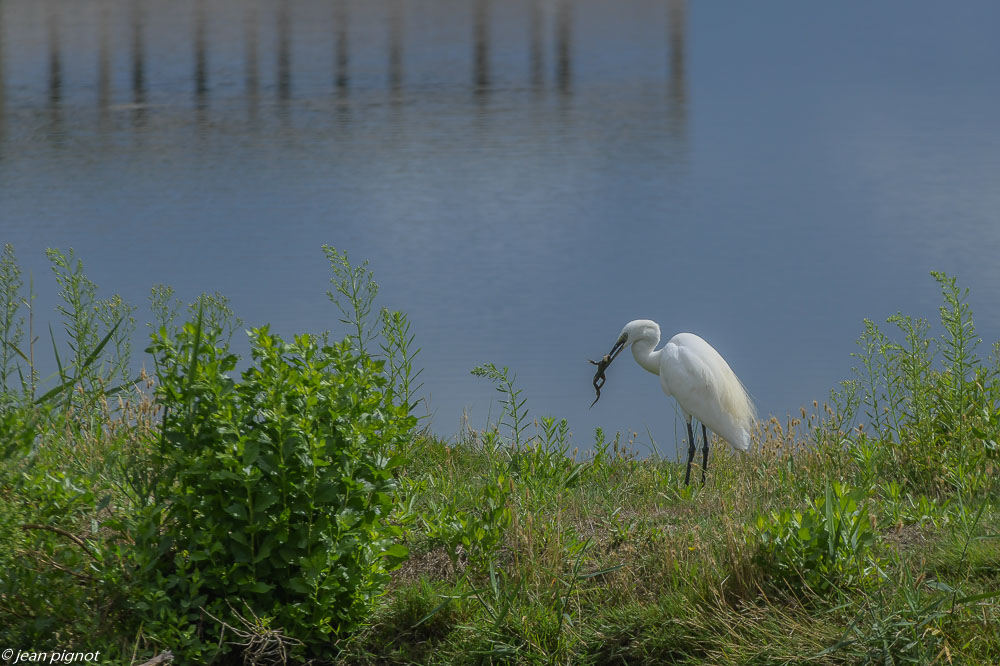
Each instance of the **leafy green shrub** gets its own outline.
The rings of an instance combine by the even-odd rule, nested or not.
[[[128,365],[131,307],[117,296],[104,300],[96,299],[96,286],[85,275],[80,260],[52,249],[47,252],[60,287],[58,311],[65,325],[65,338],[61,346],[50,326],[51,347],[59,373],[44,381],[37,370],[34,291],[29,279],[26,291],[12,246],[6,243],[0,256],[0,643],[28,645],[41,651],[67,645],[96,646],[112,653],[114,642],[107,622],[122,594],[107,582],[114,579],[114,563],[105,561],[99,520],[108,512],[114,483],[106,473],[117,446],[125,437],[116,428],[126,422],[123,412],[131,387],[110,387],[111,381],[122,382]],[[115,393],[124,399],[113,406],[107,399]],[[140,430],[135,418],[127,421],[129,430]],[[51,383],[40,394],[38,386]]]
[[[85,645],[87,641],[106,640],[104,618],[120,596],[104,587],[104,564],[93,533],[77,529],[78,525],[103,501],[95,483],[55,469],[56,463],[51,460],[20,468],[22,478],[0,479],[0,496],[11,494],[0,501],[0,569],[0,639],[36,646],[39,650],[60,648],[60,644]],[[2,473],[5,477],[14,465],[6,466]]]
[[[879,578],[879,563],[871,551],[877,537],[870,521],[863,492],[835,483],[827,486],[825,496],[809,502],[805,511],[784,510],[758,515],[752,527],[760,544],[754,561],[765,572],[795,591],[807,589],[820,594],[836,587],[866,586]]]
[[[842,384],[843,390],[834,394],[834,403],[844,403],[835,424],[827,424],[827,437],[840,447],[844,429],[861,417],[877,448],[868,451],[864,442],[848,442],[860,473],[854,482],[870,488],[878,477],[900,480],[910,491],[937,495],[978,482],[967,473],[981,468],[984,460],[996,457],[1000,438],[1000,345],[994,345],[991,363],[984,363],[977,352],[980,341],[975,331],[967,289],[961,289],[954,278],[938,272],[931,273],[941,290],[940,335],[934,338],[929,321],[896,313],[886,321],[896,329],[896,339],[884,332],[873,321],[865,320],[865,330],[858,341],[860,368],[854,368],[855,378]]]
[[[162,435],[155,458],[156,474],[148,505],[127,529],[134,539],[137,602],[146,634],[190,660],[209,659],[218,648],[224,627],[254,627],[255,640],[267,640],[315,654],[363,620],[388,580],[387,572],[406,557],[407,549],[394,541],[402,531],[390,523],[396,487],[394,472],[404,461],[392,453],[411,437],[415,422],[406,405],[394,405],[381,362],[353,352],[349,340],[329,346],[306,334],[287,342],[263,328],[250,331],[253,363],[236,383],[229,375],[238,360],[219,339],[221,327],[204,327],[200,316],[172,337],[163,329],[153,336],[158,396],[164,408]]]

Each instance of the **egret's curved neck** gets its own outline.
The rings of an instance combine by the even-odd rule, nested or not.
[[[660,359],[661,350],[653,350],[658,340],[644,339],[636,340],[632,345],[632,352],[635,359],[639,365],[652,374],[659,375]]]

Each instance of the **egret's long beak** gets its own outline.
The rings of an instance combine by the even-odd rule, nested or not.
[[[609,366],[619,354],[623,351],[626,346],[626,340],[619,339],[615,344],[611,350],[608,355],[609,359],[605,367]]]

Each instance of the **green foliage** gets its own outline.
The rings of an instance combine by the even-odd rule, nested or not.
[[[593,461],[580,465],[570,453],[568,422],[546,417],[530,426],[524,399],[508,369],[486,364],[473,373],[493,381],[501,394],[504,407],[494,423],[454,448],[445,448],[444,468],[460,465],[462,477],[451,477],[439,468],[431,472],[409,471],[418,480],[410,481],[425,548],[446,552],[457,579],[454,590],[427,618],[454,606],[454,599],[475,600],[477,636],[465,649],[479,656],[480,660],[528,662],[547,659],[554,663],[568,662],[577,639],[577,626],[581,619],[580,592],[596,579],[620,568],[620,564],[592,570],[593,540],[579,534],[576,523],[562,520],[559,506],[575,492],[584,492],[583,477],[595,467]],[[425,463],[426,455],[414,457]],[[502,438],[501,429],[511,434]]]
[[[217,292],[212,293],[203,293],[187,306],[188,314],[188,321],[194,321],[200,316],[203,320],[205,330],[218,331],[219,339],[226,344],[230,343],[235,332],[243,326],[242,318],[237,317],[229,304],[229,298]]]
[[[102,321],[104,331],[112,332],[104,362],[103,379],[108,383],[116,381],[129,382],[129,363],[132,357],[131,341],[135,326],[134,312],[136,308],[122,299],[119,295],[114,295],[110,298],[98,302],[98,318]]]
[[[179,299],[175,298],[175,290],[170,285],[156,284],[151,288],[149,300],[151,311],[153,315],[153,322],[146,325],[155,332],[161,328],[173,331],[174,321],[182,308],[183,304]]]
[[[943,657],[951,658],[948,638],[968,630],[967,610],[975,617],[979,610],[978,605],[1000,597],[1000,591],[971,594],[963,593],[958,587],[940,580],[928,579],[923,573],[915,577],[909,568],[897,562],[898,580],[891,590],[884,587],[876,589],[873,594],[864,596],[858,601],[859,612],[849,624],[840,640],[820,653],[819,657],[839,652],[861,663],[884,664],[936,664]],[[967,554],[964,549],[958,561],[963,562]],[[976,523],[981,516],[981,511],[976,517]],[[997,538],[997,534],[986,538]]]
[[[512,523],[513,507],[518,501],[515,491],[516,483],[539,505],[551,501],[553,492],[557,493],[579,482],[584,467],[567,455],[569,446],[568,425],[565,420],[557,421],[553,418],[543,418],[540,425],[536,423],[536,436],[528,437],[526,401],[510,376],[508,368],[498,369],[494,364],[486,364],[473,370],[473,374],[493,380],[504,397],[500,403],[505,406],[496,423],[480,433],[479,446],[489,464],[481,477],[455,486],[443,484],[433,476],[424,477],[419,483],[419,493],[428,498],[419,516],[430,547],[443,547],[456,571],[462,554],[475,571],[483,572],[493,565],[496,553]],[[503,425],[510,430],[510,442],[504,442],[498,430]]]
[[[586,466],[578,463],[569,454],[570,440],[567,420],[546,417],[534,422],[534,435],[529,436],[527,401],[521,389],[517,388],[508,368],[498,369],[492,362],[472,369],[472,374],[494,381],[496,390],[504,396],[500,401],[502,410],[495,423],[490,425],[480,434],[482,447],[489,455],[494,474],[502,472],[530,486],[537,495],[546,495],[551,489],[562,490],[578,483]],[[500,427],[506,427],[509,433],[509,446],[502,441]]]
[[[419,402],[417,395],[423,385],[417,381],[423,370],[415,367],[415,360],[421,350],[414,345],[415,338],[407,314],[382,308],[377,319],[373,312],[379,289],[366,260],[358,267],[351,264],[346,253],[325,244],[322,249],[331,266],[333,290],[326,293],[341,315],[339,321],[349,328],[348,338],[354,350],[361,355],[370,354],[371,344],[377,340],[388,378],[387,391],[391,392],[393,401],[413,412]]]
[[[502,473],[480,485],[473,486],[467,485],[447,494],[429,493],[430,499],[420,516],[424,532],[431,547],[444,547],[454,569],[458,568],[460,554],[464,554],[469,564],[479,570],[483,570],[494,554],[511,523],[512,513],[508,505],[508,480]],[[428,490],[425,484],[423,490]]]
[[[939,275],[944,302],[939,331],[923,320],[894,315],[885,330],[868,321],[858,350],[859,374],[839,387],[825,416],[801,417],[806,436],[790,421],[758,431],[755,456],[742,456],[714,446],[708,485],[683,487],[683,467],[675,461],[634,455],[635,434],[597,435],[580,461],[564,419],[532,419],[511,370],[487,364],[476,370],[500,391],[502,411],[482,430],[449,442],[413,433],[420,386],[415,339],[404,314],[376,308],[372,272],[327,247],[335,279],[329,293],[351,335],[339,345],[306,335],[287,342],[263,328],[251,332],[253,358],[240,365],[227,343],[241,324],[221,295],[204,295],[188,307],[161,285],[151,293],[158,405],[137,392],[109,402],[127,347],[132,310],[113,298],[100,302],[73,254],[57,259],[68,353],[51,338],[62,373],[35,395],[31,301],[9,248],[0,260],[0,331],[9,343],[0,432],[0,644],[41,649],[101,649],[115,663],[139,663],[168,647],[184,662],[391,664],[578,663],[1000,663],[1000,514],[998,510],[998,345],[989,360],[980,359],[966,293]],[[408,548],[415,554],[397,570]]]
[[[493,426],[482,433],[481,450],[486,454],[489,464],[482,476],[456,485],[442,483],[430,474],[420,481],[422,493],[427,499],[420,517],[429,546],[443,548],[451,561],[453,570],[458,570],[460,554],[474,570],[481,573],[492,567],[496,552],[511,524],[514,481],[517,466],[515,462],[520,453],[515,446],[505,447],[497,428]],[[523,398],[518,402],[519,391],[515,390],[505,368],[500,372],[492,364],[474,369],[472,373],[503,382],[498,389],[511,391],[504,403],[512,399],[514,423],[520,423],[523,432]],[[514,430],[515,438],[520,431]],[[506,409],[500,420],[507,414]]]
[[[312,652],[328,649],[333,639],[359,626],[388,581],[387,572],[406,557],[406,548],[396,542],[402,531],[390,523],[396,484],[393,472],[405,461],[392,453],[411,436],[415,420],[389,400],[381,363],[353,353],[349,342],[322,346],[314,336],[302,335],[287,343],[264,327],[251,331],[253,366],[244,371],[239,383],[230,377],[237,359],[220,340],[224,330],[199,318],[171,337],[161,328],[149,349],[156,361],[159,399],[165,410],[155,465],[159,469],[149,504],[128,529],[134,539],[138,612],[150,637],[194,660],[212,655],[222,634],[221,622],[238,627],[242,610],[237,600],[289,640],[303,642]]]
[[[33,331],[33,288],[29,286],[28,295],[21,294],[23,283],[12,245],[6,244],[0,263],[0,407],[16,402],[44,403],[58,400],[61,406],[72,412],[73,408],[83,412],[95,407],[107,395],[129,388],[125,386],[112,387],[113,381],[128,383],[128,373],[131,356],[131,338],[135,324],[133,315],[135,308],[116,295],[106,299],[97,299],[97,287],[84,273],[82,263],[70,249],[68,256],[55,248],[46,251],[59,287],[60,302],[55,309],[61,317],[69,353],[60,354],[55,334],[49,330],[52,349],[58,369],[57,384],[39,397],[35,397],[39,381],[35,358],[36,338]],[[24,316],[19,313],[23,306],[28,312],[28,335],[25,341]]]
[[[4,573],[0,577],[0,618],[18,619],[10,624],[11,638],[42,649],[58,649],[62,640],[85,641],[88,633],[95,637],[105,632],[101,617],[119,600],[119,591],[105,587],[103,554],[93,543],[94,534],[88,531],[78,536],[69,531],[82,519],[93,514],[94,507],[107,504],[106,493],[101,492],[99,480],[86,479],[56,468],[53,460],[41,460],[36,464],[22,467],[20,479],[7,477],[2,484],[4,492],[18,491],[18,500],[5,503],[0,511],[0,542],[6,545],[0,558]]]
[[[84,274],[82,263],[71,249],[67,257],[59,249],[50,249],[46,252],[60,288],[59,295],[62,301],[55,310],[61,315],[71,354],[68,360],[69,367],[64,368],[56,350],[56,355],[59,366],[60,379],[65,382],[70,378],[81,385],[85,393],[92,391],[99,380],[97,370],[92,365],[84,369],[84,361],[96,346],[99,336],[99,323],[97,317],[96,285]],[[72,401],[73,392],[69,391],[66,396]],[[55,341],[53,337],[53,347],[55,352]]]
[[[87,414],[87,418],[72,418],[61,410],[61,395],[34,404],[22,403],[1,417],[5,458],[0,461],[0,601],[0,642],[30,645],[38,650],[91,647],[113,653],[122,640],[116,620],[126,591],[120,584],[123,572],[107,540],[113,536],[103,523],[111,514],[124,508],[116,492],[122,452],[138,443],[144,426],[134,409],[112,417],[109,412]]]
[[[40,411],[28,405],[21,404],[11,401],[0,410],[0,459],[8,459],[15,454],[24,455],[31,451],[34,445],[37,432],[44,420],[40,415]]]
[[[939,501],[924,494],[916,495],[908,492],[904,494],[903,487],[898,481],[892,480],[883,484],[879,488],[883,513],[891,524],[900,526],[910,525],[939,527],[949,520],[950,499]]]
[[[34,289],[30,279],[27,294],[21,292],[24,286],[21,269],[17,264],[13,246],[9,243],[4,246],[3,254],[0,258],[0,409],[6,408],[15,403],[22,403],[34,396],[39,379],[34,362],[34,347],[36,340],[33,327],[33,313]],[[22,308],[27,311],[27,331],[25,331],[25,317],[22,313]]]
[[[328,296],[341,313],[340,322],[352,328],[351,338],[354,346],[360,353],[365,353],[376,334],[372,313],[374,302],[378,292],[378,286],[373,279],[373,272],[368,269],[368,260],[364,261],[360,266],[354,266],[349,262],[347,253],[325,244],[322,249],[330,264],[334,275],[331,280],[335,290],[327,292]]]
[[[157,367],[157,398],[163,415],[156,439],[146,429],[158,415],[153,407],[111,407],[106,398],[118,390],[110,381],[123,378],[129,361],[133,309],[117,297],[100,301],[78,258],[52,250],[48,253],[62,291],[60,309],[71,353],[63,354],[51,336],[59,372],[57,385],[32,401],[20,401],[0,411],[0,453],[16,456],[0,464],[0,495],[16,498],[0,511],[0,623],[12,627],[0,636],[41,648],[94,644],[124,653],[123,640],[166,648],[197,662],[231,648],[221,637],[236,638],[247,657],[329,654],[334,641],[357,628],[371,611],[391,572],[406,556],[397,510],[399,473],[413,432],[414,350],[406,316],[390,312],[383,322],[393,336],[382,348],[394,363],[392,373],[347,342],[331,345],[306,335],[287,343],[263,328],[252,332],[253,363],[238,380],[232,377],[237,361],[227,344],[240,323],[222,295],[203,295],[186,309],[195,320],[177,328],[174,323],[183,306],[169,287],[155,287],[150,301],[158,324],[151,347]],[[20,286],[11,251],[0,273],[16,305]],[[14,319],[5,348],[32,367],[33,354],[21,352]],[[107,629],[116,627],[122,634],[109,642]]]
[[[3,347],[6,366],[0,401],[0,572],[0,638],[5,642],[54,649],[71,643],[109,645],[107,620],[121,597],[121,590],[108,583],[116,579],[114,563],[105,559],[98,516],[110,510],[112,482],[105,463],[115,455],[117,447],[141,426],[134,418],[127,429],[115,429],[106,397],[114,390],[106,384],[113,378],[121,379],[127,367],[131,308],[118,297],[98,301],[95,287],[83,273],[81,262],[54,250],[49,252],[63,299],[57,310],[64,318],[70,351],[63,366],[53,334],[52,345],[60,371],[57,384],[38,396],[33,323],[33,289],[24,295],[12,248],[8,245],[0,264],[0,298],[6,307]],[[24,337],[24,318],[18,312],[23,306],[28,312],[28,335]]]
[[[760,546],[755,559],[758,566],[795,591],[822,594],[833,588],[863,587],[878,581],[880,574],[879,562],[871,551],[877,537],[870,520],[863,492],[835,483],[827,486],[825,495],[810,501],[804,511],[786,509],[758,515],[753,527]]]
[[[23,286],[20,269],[16,262],[13,245],[6,243],[0,260],[0,394],[6,397],[9,393],[13,393],[11,379],[19,370],[18,351],[21,346],[24,333],[24,318],[18,314],[22,301],[21,290]]]
[[[861,473],[854,483],[867,487],[887,474],[917,493],[939,494],[955,484],[954,472],[961,472],[958,483],[966,483],[969,470],[981,467],[983,459],[996,457],[1000,435],[1000,409],[996,406],[1000,395],[1000,358],[988,366],[977,354],[978,343],[967,291],[959,288],[954,277],[934,272],[944,302],[940,308],[941,335],[932,338],[928,321],[896,313],[887,320],[901,339],[895,339],[867,318],[854,356],[861,361],[853,379],[843,383],[840,391],[835,393],[836,415],[827,422],[820,436],[840,442],[859,414],[872,432],[866,443],[861,435],[847,436],[847,446]]]
[[[522,444],[528,423],[527,418],[526,398],[522,398],[522,390],[515,388],[514,381],[517,377],[511,376],[509,368],[505,367],[499,369],[492,363],[487,363],[472,369],[472,375],[488,379],[494,382],[496,390],[504,396],[501,400],[502,412],[497,420],[498,426],[505,426],[509,429],[511,441],[514,447],[518,448]]]
[[[432,583],[426,578],[422,578],[413,585],[397,589],[394,594],[385,596],[385,603],[371,625],[354,638],[352,647],[365,656],[354,655],[353,662],[377,664],[418,664],[441,663],[441,657],[438,653],[438,645],[461,622],[464,597],[455,591],[452,586],[439,581]]]
[[[409,320],[404,313],[383,308],[381,312],[383,341],[379,344],[388,367],[389,386],[397,393],[397,402],[408,406],[411,411],[416,407],[417,401],[415,396],[423,386],[417,381],[423,370],[415,368],[414,362],[421,349],[414,346],[415,335],[411,333]]]
[[[50,328],[50,335],[60,383],[56,391],[64,396],[66,408],[86,411],[95,407],[97,402],[112,390],[113,381],[127,382],[131,357],[131,338],[135,327],[134,312],[135,308],[116,295],[108,299],[97,299],[97,286],[84,273],[82,262],[71,249],[67,255],[57,249],[47,249],[47,254],[60,289],[59,295],[62,301],[55,309],[61,315],[69,353],[65,364],[59,353],[55,337]]]
[[[943,652],[944,635],[941,630],[942,621],[947,619],[946,603],[947,599],[944,594],[937,594],[929,598],[916,587],[908,574],[904,573],[905,579],[899,587],[901,599],[888,599],[880,594],[872,599],[848,627],[842,639],[820,653],[819,657],[838,652],[850,656],[858,663],[881,664],[934,664]]]

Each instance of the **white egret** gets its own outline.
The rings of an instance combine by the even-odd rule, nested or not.
[[[685,486],[689,483],[691,466],[696,450],[691,417],[697,418],[702,425],[703,437],[702,483],[704,484],[708,457],[707,427],[740,451],[745,452],[750,448],[750,434],[755,418],[755,409],[753,403],[741,382],[721,355],[706,341],[693,333],[680,333],[674,336],[660,349],[655,349],[660,339],[660,327],[652,320],[633,320],[625,326],[610,353],[598,363],[592,362],[599,367],[594,382],[599,399],[605,370],[624,348],[630,345],[636,362],[646,370],[659,376],[661,388],[667,396],[673,396],[684,414],[687,425],[689,445]]]

